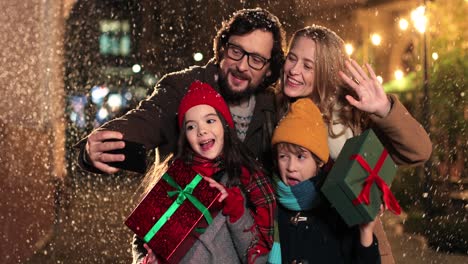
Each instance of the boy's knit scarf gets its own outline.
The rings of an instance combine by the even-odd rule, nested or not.
[[[320,173],[317,176],[293,186],[289,186],[283,183],[283,182],[277,175],[273,176],[275,193],[279,203],[287,209],[293,211],[306,211],[318,206],[320,202],[320,193],[317,187],[317,183],[321,181],[324,175]],[[281,249],[279,235],[278,217],[276,217],[274,224],[274,243],[268,259],[268,263],[275,264],[281,264],[282,260],[281,253]]]
[[[261,255],[265,255],[272,249],[274,229],[273,225],[276,202],[274,192],[269,179],[262,172],[251,173],[243,166],[241,170],[240,182],[249,202],[254,208],[254,210],[250,210],[256,224],[252,226],[251,230],[255,235],[255,239],[252,243],[247,253],[247,258],[249,263],[253,263]],[[187,162],[191,165],[192,169],[204,176],[213,177],[214,174],[220,172],[224,169],[224,162],[222,156],[212,160],[207,159],[193,153]]]

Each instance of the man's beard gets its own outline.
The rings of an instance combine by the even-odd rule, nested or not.
[[[220,92],[223,97],[224,100],[228,103],[232,103],[241,101],[243,99],[247,99],[258,92],[259,91],[263,90],[264,83],[263,82],[259,85],[257,87],[253,87],[249,85],[242,91],[232,91],[234,90],[229,87],[229,84],[226,77],[223,73],[224,72],[220,71],[218,82],[218,84],[220,88]]]

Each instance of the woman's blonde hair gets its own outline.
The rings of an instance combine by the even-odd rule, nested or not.
[[[312,92],[309,96],[317,105],[322,113],[325,121],[328,127],[328,134],[332,137],[337,137],[344,133],[344,130],[336,132],[331,129],[334,122],[340,123],[354,131],[360,130],[368,118],[366,114],[351,106],[346,99],[344,95],[350,95],[356,98],[356,93],[338,76],[339,70],[349,75],[349,72],[345,65],[345,61],[349,59],[345,51],[345,45],[343,40],[333,31],[325,27],[317,25],[312,25],[299,30],[294,33],[288,46],[288,54],[299,38],[304,37],[312,40],[316,44],[314,68],[314,82]],[[291,101],[298,98],[289,98],[283,93],[284,83],[281,79],[278,95],[280,110],[279,112],[282,117],[287,110]]]

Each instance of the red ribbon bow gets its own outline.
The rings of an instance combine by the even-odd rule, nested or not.
[[[351,160],[356,160],[369,174],[364,183],[364,186],[357,198],[353,200],[353,204],[356,205],[363,203],[369,205],[370,201],[369,197],[372,184],[375,182],[381,190],[383,195],[383,199],[384,203],[390,211],[397,215],[401,214],[401,208],[393,194],[388,186],[378,174],[388,154],[387,150],[385,148],[378,160],[374,169],[372,169],[365,159],[359,154],[355,154],[350,157]]]

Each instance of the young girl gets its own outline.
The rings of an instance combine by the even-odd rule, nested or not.
[[[292,104],[289,112],[280,122],[273,134],[272,143],[276,156],[277,165],[280,177],[274,177],[275,183],[274,187],[278,202],[277,216],[275,224],[275,242],[269,258],[269,263],[380,263],[380,257],[378,249],[377,240],[373,235],[375,221],[349,228],[334,209],[319,192],[325,176],[320,169],[328,160],[329,154],[326,129],[320,111],[310,99],[305,98],[298,100]]]
[[[160,166],[147,176],[143,182],[146,193],[151,189],[168,166],[174,166],[189,167],[203,176],[205,180],[209,182],[211,187],[218,189],[222,195],[218,200],[224,204],[223,212],[218,214],[210,225],[180,262],[188,263],[265,263],[273,242],[273,212],[275,205],[273,190],[268,180],[263,174],[258,164],[239,141],[234,130],[234,123],[227,105],[220,95],[207,84],[195,81],[190,87],[180,104],[178,111],[178,123],[181,130],[179,141],[178,152],[174,159],[169,158]],[[155,255],[150,248],[139,239],[135,238],[133,247],[134,263],[157,263]],[[248,198],[244,203],[244,196]]]
[[[432,150],[432,144],[426,131],[412,116],[401,103],[396,96],[385,93],[372,68],[367,64],[368,75],[355,61],[349,59],[346,54],[344,41],[334,32],[325,27],[314,25],[296,31],[292,36],[283,68],[279,96],[281,117],[287,111],[291,103],[298,98],[310,98],[318,107],[322,113],[328,132],[328,143],[331,161],[325,167],[330,168],[348,138],[359,135],[363,131],[369,128],[373,129],[397,165],[420,165],[429,158]],[[380,221],[378,221],[375,232],[378,239],[383,263],[394,263],[391,249]]]

